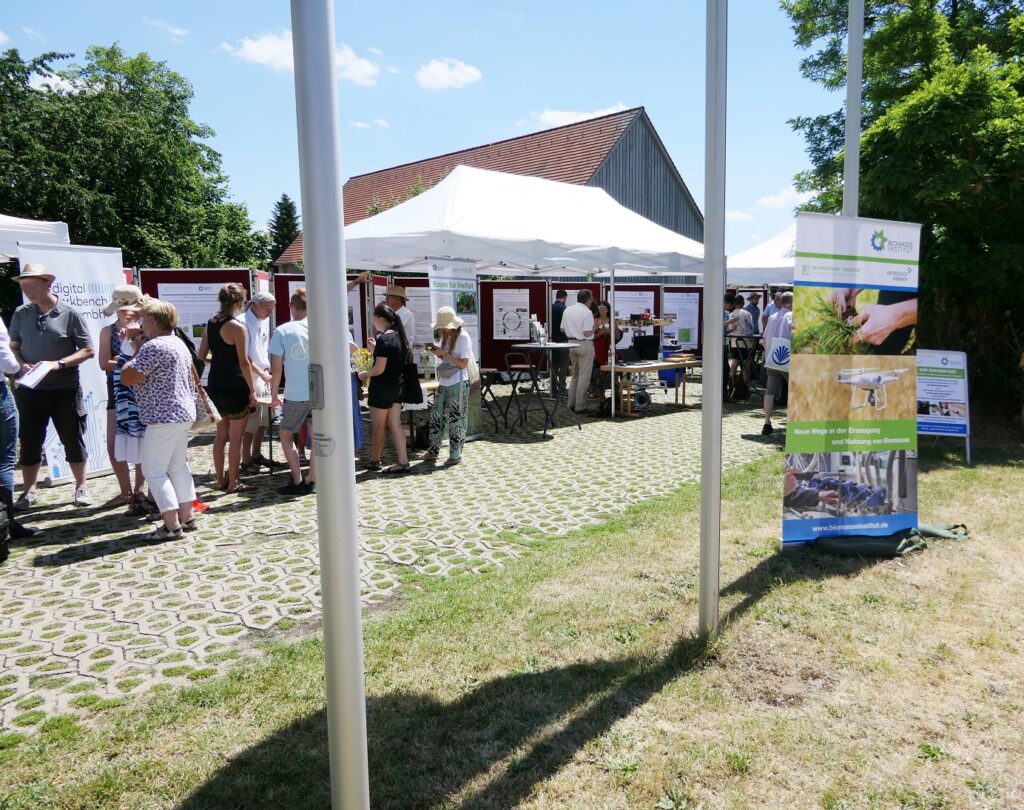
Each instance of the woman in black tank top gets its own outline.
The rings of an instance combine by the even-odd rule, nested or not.
[[[218,424],[213,453],[217,488],[231,492],[252,490],[253,486],[238,481],[242,439],[249,415],[256,405],[251,365],[247,353],[247,333],[244,325],[238,318],[246,299],[245,289],[238,283],[229,283],[219,291],[220,312],[209,321],[198,352],[200,359],[207,360],[212,354],[207,386],[208,394],[223,418]],[[227,475],[225,475],[225,445],[228,449]]]

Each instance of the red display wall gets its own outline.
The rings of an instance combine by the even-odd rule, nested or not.
[[[551,295],[549,283],[545,280],[522,279],[510,281],[481,281],[479,285],[480,294],[479,299],[480,347],[481,345],[480,366],[486,368],[505,369],[505,353],[515,351],[512,346],[516,341],[494,340],[494,289],[529,289],[529,314],[536,314],[540,322],[546,326],[550,317]]]
[[[140,279],[139,285],[145,294],[157,298],[159,283],[203,283],[224,285],[231,282],[240,283],[246,290],[248,296],[252,291],[250,271],[246,269],[204,269],[200,270],[180,269],[169,270],[149,269],[143,269],[139,271]],[[211,317],[217,312],[210,312]]]

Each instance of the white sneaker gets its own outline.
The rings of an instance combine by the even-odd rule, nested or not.
[[[73,502],[74,506],[84,507],[93,506],[93,500],[85,489],[83,488],[75,491]]]

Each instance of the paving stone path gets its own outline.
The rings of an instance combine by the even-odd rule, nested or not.
[[[318,626],[320,607],[315,498],[284,499],[275,491],[287,481],[283,473],[250,477],[257,491],[236,495],[213,495],[209,435],[194,439],[190,457],[201,496],[211,507],[200,516],[200,530],[175,543],[155,544],[142,537],[154,524],[116,510],[74,509],[66,486],[41,491],[41,501],[23,520],[46,530],[27,544],[16,544],[0,573],[0,729],[30,729],[56,713],[85,719],[146,690],[197,681],[223,671],[233,658],[260,653],[258,643],[311,632]],[[468,446],[461,465],[448,469],[417,463],[414,474],[396,477],[358,473],[362,597],[366,606],[381,605],[393,596],[410,573],[443,576],[486,571],[528,551],[532,535],[561,535],[698,478],[700,463],[700,411],[665,407],[658,396],[648,416],[624,421],[585,419],[582,432],[564,418],[545,440],[538,419],[523,433],[498,432]],[[740,464],[781,443],[780,437],[761,438],[759,411],[727,405],[723,426],[723,463]],[[116,494],[116,481],[110,476],[90,482],[97,505]],[[699,401],[700,384],[690,384],[689,401]]]

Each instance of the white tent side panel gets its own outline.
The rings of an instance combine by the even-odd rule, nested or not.
[[[794,279],[796,226],[794,222],[782,231],[765,241],[729,258],[727,262],[727,280],[729,285],[791,284]]]
[[[68,226],[63,222],[38,221],[7,216],[0,214],[0,253],[5,258],[17,258],[19,254],[18,242],[25,242],[55,244],[70,244]]]

